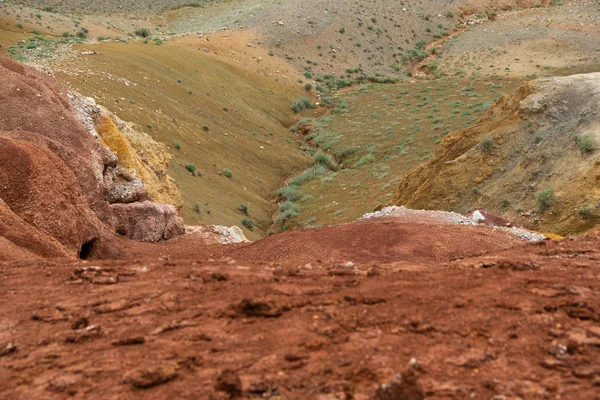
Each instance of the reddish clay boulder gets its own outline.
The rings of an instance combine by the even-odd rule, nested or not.
[[[117,233],[137,241],[154,242],[165,240],[181,235],[186,232],[182,218],[178,216],[176,209],[172,206],[167,204],[148,201],[125,204],[112,204],[111,208],[113,215],[113,225]]]

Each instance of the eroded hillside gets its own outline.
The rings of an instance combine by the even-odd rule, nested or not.
[[[537,8],[535,1],[369,1],[360,3],[245,0],[187,2],[155,0],[128,1],[26,0],[8,4],[0,0],[0,50],[32,67],[0,56],[0,327],[0,399],[270,399],[275,400],[596,399],[600,382],[599,233],[557,240],[518,226],[563,233],[582,232],[597,224],[599,203],[600,75],[594,47],[600,4],[584,0],[541,2]],[[389,201],[398,185],[394,203],[461,211],[469,214],[391,207],[370,213],[378,203]],[[256,238],[269,231],[308,227],[248,242],[243,233]],[[182,204],[173,176],[182,190],[183,217],[199,226],[185,226],[177,211]]]
[[[600,154],[596,151],[600,138],[600,73],[536,80],[521,87],[514,95],[506,96],[493,106],[490,112],[471,128],[449,134],[443,141],[431,160],[408,175],[400,182],[397,194],[391,203],[426,209],[451,209],[462,212],[479,208],[501,212],[530,228],[564,235],[583,232],[598,224],[599,188],[598,183]]]

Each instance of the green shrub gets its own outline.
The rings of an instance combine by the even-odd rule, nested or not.
[[[315,107],[314,105],[309,98],[305,97],[301,97],[293,102],[291,107],[294,112],[297,113],[306,109],[310,109]]]
[[[302,193],[298,190],[296,186],[291,184],[278,189],[277,192],[276,192],[278,196],[288,201],[292,201],[293,202],[297,201],[302,197]]]
[[[306,83],[304,87],[306,91],[311,91],[313,87],[314,86],[310,83]]]
[[[594,139],[591,135],[587,134],[589,135],[583,135],[576,138],[577,144],[578,142],[579,149],[581,153],[589,153],[593,152],[596,148],[596,144]]]
[[[282,223],[299,215],[299,205],[290,201],[286,201],[279,204],[279,214],[277,218],[278,222]]]
[[[193,174],[195,174],[196,168],[197,167],[193,164],[189,163],[187,164],[186,164],[185,168],[190,172]]]
[[[550,188],[538,193],[537,198],[537,203],[540,210],[541,211],[543,211],[551,207],[555,204],[556,201],[554,193],[554,190]]]
[[[174,147],[179,150],[180,148],[181,150],[181,143],[179,141],[175,141],[174,143]]]
[[[151,34],[150,30],[148,28],[144,27],[140,28],[137,28],[134,32],[136,36],[144,37],[149,37]]]
[[[296,176],[289,182],[288,186],[299,186],[311,180],[316,177],[324,174],[327,172],[327,168],[320,164],[316,164],[306,170],[300,174]]]
[[[335,151],[335,155],[338,159],[342,159],[356,152],[357,148],[356,146],[348,146],[350,147],[345,147],[337,150]]]
[[[491,153],[494,147],[494,142],[493,138],[489,135],[487,135],[478,143],[477,147],[481,152],[486,153]]]
[[[329,155],[323,152],[319,151],[319,152],[315,154],[313,161],[315,165],[321,165],[330,169],[331,170],[335,170],[335,162],[332,156]]]
[[[233,175],[231,170],[226,168],[225,167],[222,171],[222,173],[225,177],[230,178],[232,178],[232,174]]]
[[[80,31],[76,34],[79,38],[83,39],[87,38],[87,34],[85,33],[86,32]]]
[[[67,38],[71,36],[72,35],[68,32],[63,32],[62,34],[62,38],[63,37]]]
[[[354,165],[354,167],[358,167],[371,162],[375,161],[375,157],[374,154],[370,153],[368,153],[359,159]]]
[[[596,213],[595,209],[587,206],[585,206],[579,210],[579,214],[582,216],[587,216],[585,217],[594,216]]]
[[[255,227],[253,220],[249,218],[244,218],[241,220],[241,224],[245,227],[251,231],[253,231]]]

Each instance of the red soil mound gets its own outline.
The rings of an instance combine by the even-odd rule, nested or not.
[[[599,236],[519,247],[506,252],[434,268],[421,268],[403,264],[345,267],[326,263],[307,266],[302,263],[228,263],[152,260],[133,262],[40,262],[0,264],[3,274],[0,315],[0,392],[5,399],[65,397],[95,399],[150,398],[208,399],[249,398],[296,399],[477,398],[596,398],[600,377],[597,361],[600,357],[600,287],[598,283]],[[385,389],[377,389],[412,362],[417,381],[403,389],[401,384]],[[400,390],[398,397],[387,397],[380,391]],[[401,397],[410,390],[418,397]]]
[[[63,246],[63,251],[58,253],[64,256],[66,252],[72,256],[77,256],[81,244],[99,238],[102,228],[102,224],[88,206],[73,173],[65,165],[59,157],[45,148],[29,143],[8,138],[11,134],[6,135],[0,132],[0,186],[2,190],[0,197],[13,213],[23,219],[26,223],[58,241]],[[19,242],[35,254],[39,252],[32,243],[25,243]],[[14,136],[22,135],[32,137],[37,135],[23,132]]]
[[[342,225],[309,230],[298,230],[268,237],[258,242],[231,251],[227,256],[245,261],[260,260],[311,262],[318,260],[328,261],[379,262],[408,261],[412,263],[421,263],[444,262],[458,257],[511,247],[521,242],[511,235],[482,227],[473,226],[412,223],[400,222],[394,218],[376,218]]]
[[[127,241],[116,239],[110,243],[111,252],[106,252],[102,258],[113,258],[133,260],[151,257],[163,257],[173,260],[202,260],[228,257],[241,261],[288,261],[308,263],[320,261],[329,261],[363,263],[373,262],[384,263],[403,261],[419,264],[428,264],[442,262],[471,255],[508,248],[524,243],[512,235],[483,226],[452,225],[445,223],[436,224],[430,221],[426,223],[416,220],[409,222],[400,218],[373,218],[342,225],[313,229],[298,230],[270,236],[254,243],[231,245],[205,245],[202,239],[193,235],[186,235],[164,243],[150,244]]]

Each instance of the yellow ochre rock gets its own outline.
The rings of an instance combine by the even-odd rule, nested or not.
[[[154,140],[140,129],[135,124],[124,122],[104,108],[101,108],[102,114],[96,121],[96,129],[103,143],[118,156],[120,166],[133,170],[144,183],[148,193],[155,201],[170,204],[176,207],[180,215],[183,209],[183,202],[180,191],[174,180],[166,173],[172,157],[168,152],[165,145]]]

